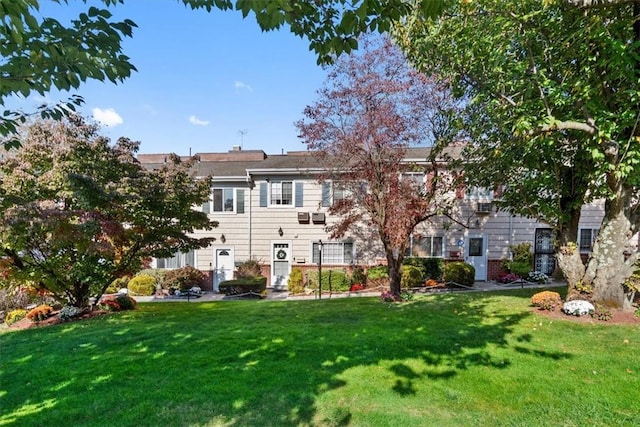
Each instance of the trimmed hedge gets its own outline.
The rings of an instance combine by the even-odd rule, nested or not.
[[[239,295],[251,293],[262,295],[266,292],[266,288],[267,278],[262,276],[257,277],[248,277],[224,281],[219,284],[219,292],[220,292],[226,295]]]
[[[444,268],[445,263],[443,258],[431,257],[427,258],[413,257],[406,257],[403,261],[403,265],[409,265],[417,267],[421,270],[423,276],[423,280],[432,279],[438,281],[442,280]]]
[[[351,286],[351,282],[344,271],[338,270],[323,270],[321,278],[322,291],[343,292],[349,291]],[[307,285],[310,289],[317,290],[318,288],[318,271],[309,271],[307,274]]]
[[[444,272],[444,277],[445,281],[450,282],[454,282],[466,286],[473,286],[475,279],[475,269],[472,265],[462,262],[453,262],[445,265]]]
[[[423,284],[423,271],[418,267],[411,265],[403,265],[401,272],[401,288],[412,288],[417,287]]]
[[[150,296],[155,294],[156,288],[156,278],[149,275],[138,275],[131,279],[127,285],[128,289],[133,295],[144,296]]]

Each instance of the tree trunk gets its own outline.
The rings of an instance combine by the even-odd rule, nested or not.
[[[582,291],[583,287],[579,286],[585,273],[585,268],[576,243],[569,245],[561,246],[556,253],[556,259],[559,267],[568,283],[567,300],[583,299]]]
[[[593,286],[593,298],[594,302],[613,307],[632,310],[631,301],[625,297],[625,290],[623,284],[634,272],[634,263],[638,258],[638,254],[632,250],[629,242],[632,235],[631,221],[628,216],[629,196],[629,191],[625,189],[620,189],[616,197],[605,202],[605,215],[585,271],[583,283]]]
[[[392,250],[387,250],[386,255],[389,272],[389,276],[390,292],[395,295],[400,295],[401,289],[401,271],[403,256],[399,254],[394,254]]]
[[[577,245],[579,224],[581,213],[581,206],[575,203],[575,199],[567,197],[561,199],[561,204],[563,211],[568,213],[564,220],[560,222],[558,229],[558,247],[556,251],[556,259],[559,267],[568,283],[567,300],[577,299],[581,298],[581,292],[578,285],[584,276],[585,268]]]

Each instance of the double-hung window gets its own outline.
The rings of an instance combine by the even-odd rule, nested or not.
[[[322,264],[344,264],[348,265],[353,264],[354,258],[354,242],[326,242],[321,245],[319,242],[312,242],[312,262],[318,264],[320,259],[320,248],[322,245]]]
[[[466,195],[466,199],[470,200],[481,201],[492,201],[494,197],[494,192],[491,188],[479,187],[472,187],[467,190]]]
[[[407,251],[407,256],[420,257],[443,257],[443,245],[444,241],[442,236],[411,236],[410,244]]]
[[[230,213],[234,212],[235,206],[235,190],[232,188],[214,188],[212,191],[212,196],[210,200],[203,205],[203,212],[208,213],[217,212],[215,213],[226,212]]]
[[[195,255],[193,250],[185,253],[181,252],[178,252],[171,257],[167,258],[156,258],[156,268],[163,269],[174,269],[181,268],[187,266],[195,266]]]
[[[580,252],[590,252],[596,239],[598,233],[598,229],[583,228],[579,230],[579,248]]]
[[[278,182],[272,182],[270,190],[270,204],[273,205],[293,206],[293,181],[280,181]]]

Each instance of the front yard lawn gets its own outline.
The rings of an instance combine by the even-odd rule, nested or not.
[[[540,289],[492,293],[447,294],[417,297],[407,303],[382,303],[379,298],[346,298],[317,301],[252,301],[141,303],[136,311],[112,314],[88,320],[0,334],[0,425],[147,426],[457,426],[462,425],[521,426],[640,426],[640,326],[577,322],[547,318],[529,309],[530,296]]]

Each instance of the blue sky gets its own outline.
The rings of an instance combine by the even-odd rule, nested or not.
[[[110,9],[118,20],[128,18],[137,23],[133,38],[124,40],[124,50],[138,70],[122,84],[88,82],[75,91],[86,100],[80,111],[85,115],[100,118],[106,125],[102,133],[114,139],[124,136],[141,142],[140,153],[163,153],[174,152],[180,155],[201,152],[223,152],[241,144],[243,149],[261,149],[270,154],[307,149],[299,139],[293,123],[302,117],[303,109],[316,99],[316,92],[325,80],[326,72],[316,64],[316,56],[308,50],[308,42],[290,33],[288,27],[266,33],[262,32],[251,14],[245,21],[239,12],[192,10],[174,0],[131,0]],[[72,12],[89,7],[80,1],[60,6],[44,1],[41,5],[41,12],[62,20]],[[52,93],[46,98],[50,101],[64,99],[64,94]]]

